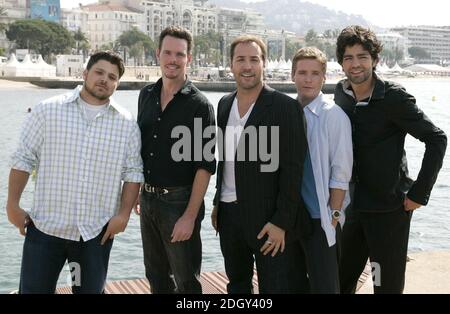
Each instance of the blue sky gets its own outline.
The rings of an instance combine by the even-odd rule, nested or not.
[[[368,20],[377,25],[383,27],[387,27],[407,25],[450,25],[450,20],[449,16],[450,8],[450,2],[443,0],[429,0],[425,1],[409,0],[376,0],[372,1],[352,0],[308,0],[310,2],[326,6],[328,8],[349,13],[362,15]],[[61,0],[62,7],[70,7],[75,6],[79,3],[85,4],[95,2],[95,0]],[[257,2],[266,0],[245,0],[245,2]],[[281,2],[285,0],[269,0]]]

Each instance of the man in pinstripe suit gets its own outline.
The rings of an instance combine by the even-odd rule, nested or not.
[[[297,225],[301,225],[302,209],[299,193],[306,147],[306,141],[301,110],[295,100],[264,85],[263,80],[263,72],[266,59],[266,46],[259,38],[252,36],[242,36],[235,39],[231,45],[231,68],[236,81],[237,91],[222,98],[218,106],[218,119],[219,133],[225,134],[223,144],[219,146],[220,159],[217,176],[217,189],[212,216],[212,223],[220,235],[220,243],[225,262],[225,269],[230,282],[227,287],[228,293],[251,293],[254,261],[257,269],[260,293],[287,293],[291,292],[288,268],[290,261],[291,231]]]

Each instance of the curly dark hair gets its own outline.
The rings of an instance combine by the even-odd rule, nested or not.
[[[337,56],[338,63],[342,65],[343,61],[343,57],[345,52],[346,47],[352,47],[356,44],[359,44],[363,46],[363,48],[369,52],[373,60],[379,60],[379,55],[382,51],[383,47],[381,43],[377,38],[374,32],[369,29],[363,27],[358,25],[352,25],[344,28],[338,37],[337,40],[336,56]]]

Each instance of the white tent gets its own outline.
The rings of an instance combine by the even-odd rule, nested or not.
[[[41,55],[39,55],[37,62],[33,62],[29,54],[25,55],[24,60],[21,62],[18,61],[15,54],[11,54],[10,60],[4,65],[1,69],[2,76],[15,77],[56,77],[56,67],[49,65],[43,60]]]
[[[267,64],[267,65],[266,69],[269,70],[273,70],[274,68],[274,62],[273,60],[269,60]]]
[[[41,76],[49,77],[53,77],[56,76],[56,67],[48,64],[43,60],[42,55],[39,55],[36,63],[41,69]]]
[[[342,69],[341,65],[338,62],[332,61],[328,62],[327,63],[327,71],[332,72],[340,72]]]
[[[397,61],[394,66],[390,69],[390,71],[395,72],[401,72],[404,70],[398,65]]]
[[[377,72],[382,73],[382,74],[385,73],[389,72],[390,70],[386,63],[383,63],[377,66]]]
[[[292,67],[292,61],[290,58],[287,63],[288,70],[289,68],[291,71]]]
[[[26,54],[23,61],[21,63],[21,68],[19,72],[16,76],[20,76],[33,77],[40,76],[40,68],[36,64],[32,62],[30,54]]]
[[[1,70],[2,72],[2,76],[17,76],[18,72],[20,72],[22,68],[22,66],[20,62],[17,59],[14,53],[12,53],[9,60],[8,61],[2,68]]]

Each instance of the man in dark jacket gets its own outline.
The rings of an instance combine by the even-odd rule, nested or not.
[[[306,143],[301,108],[295,100],[264,85],[263,80],[263,72],[266,59],[266,48],[261,39],[253,36],[243,36],[235,39],[231,45],[231,67],[236,81],[237,91],[222,98],[218,106],[218,127],[225,135],[219,150],[222,156],[218,166],[217,181],[217,189],[212,220],[214,226],[220,235],[221,250],[224,257],[226,273],[230,281],[227,287],[228,293],[250,293],[252,289],[253,264],[256,260],[260,293],[284,293],[293,292],[291,284],[297,284],[291,279],[289,270],[292,232],[299,214],[300,198],[300,186],[306,149]]]
[[[369,256],[374,274],[374,293],[403,293],[411,214],[414,210],[428,203],[431,191],[443,162],[447,140],[445,133],[435,126],[430,120],[416,105],[415,98],[400,85],[380,79],[374,72],[377,64],[382,47],[373,32],[358,26],[350,26],[343,30],[337,40],[337,58],[348,78],[338,83],[335,93],[335,101],[350,117],[353,130],[354,160],[353,180],[354,184],[354,195],[343,231],[340,271],[341,293],[353,293],[358,279]],[[421,169],[415,182],[409,177],[404,147],[405,137],[407,133],[425,143],[426,147]]]

